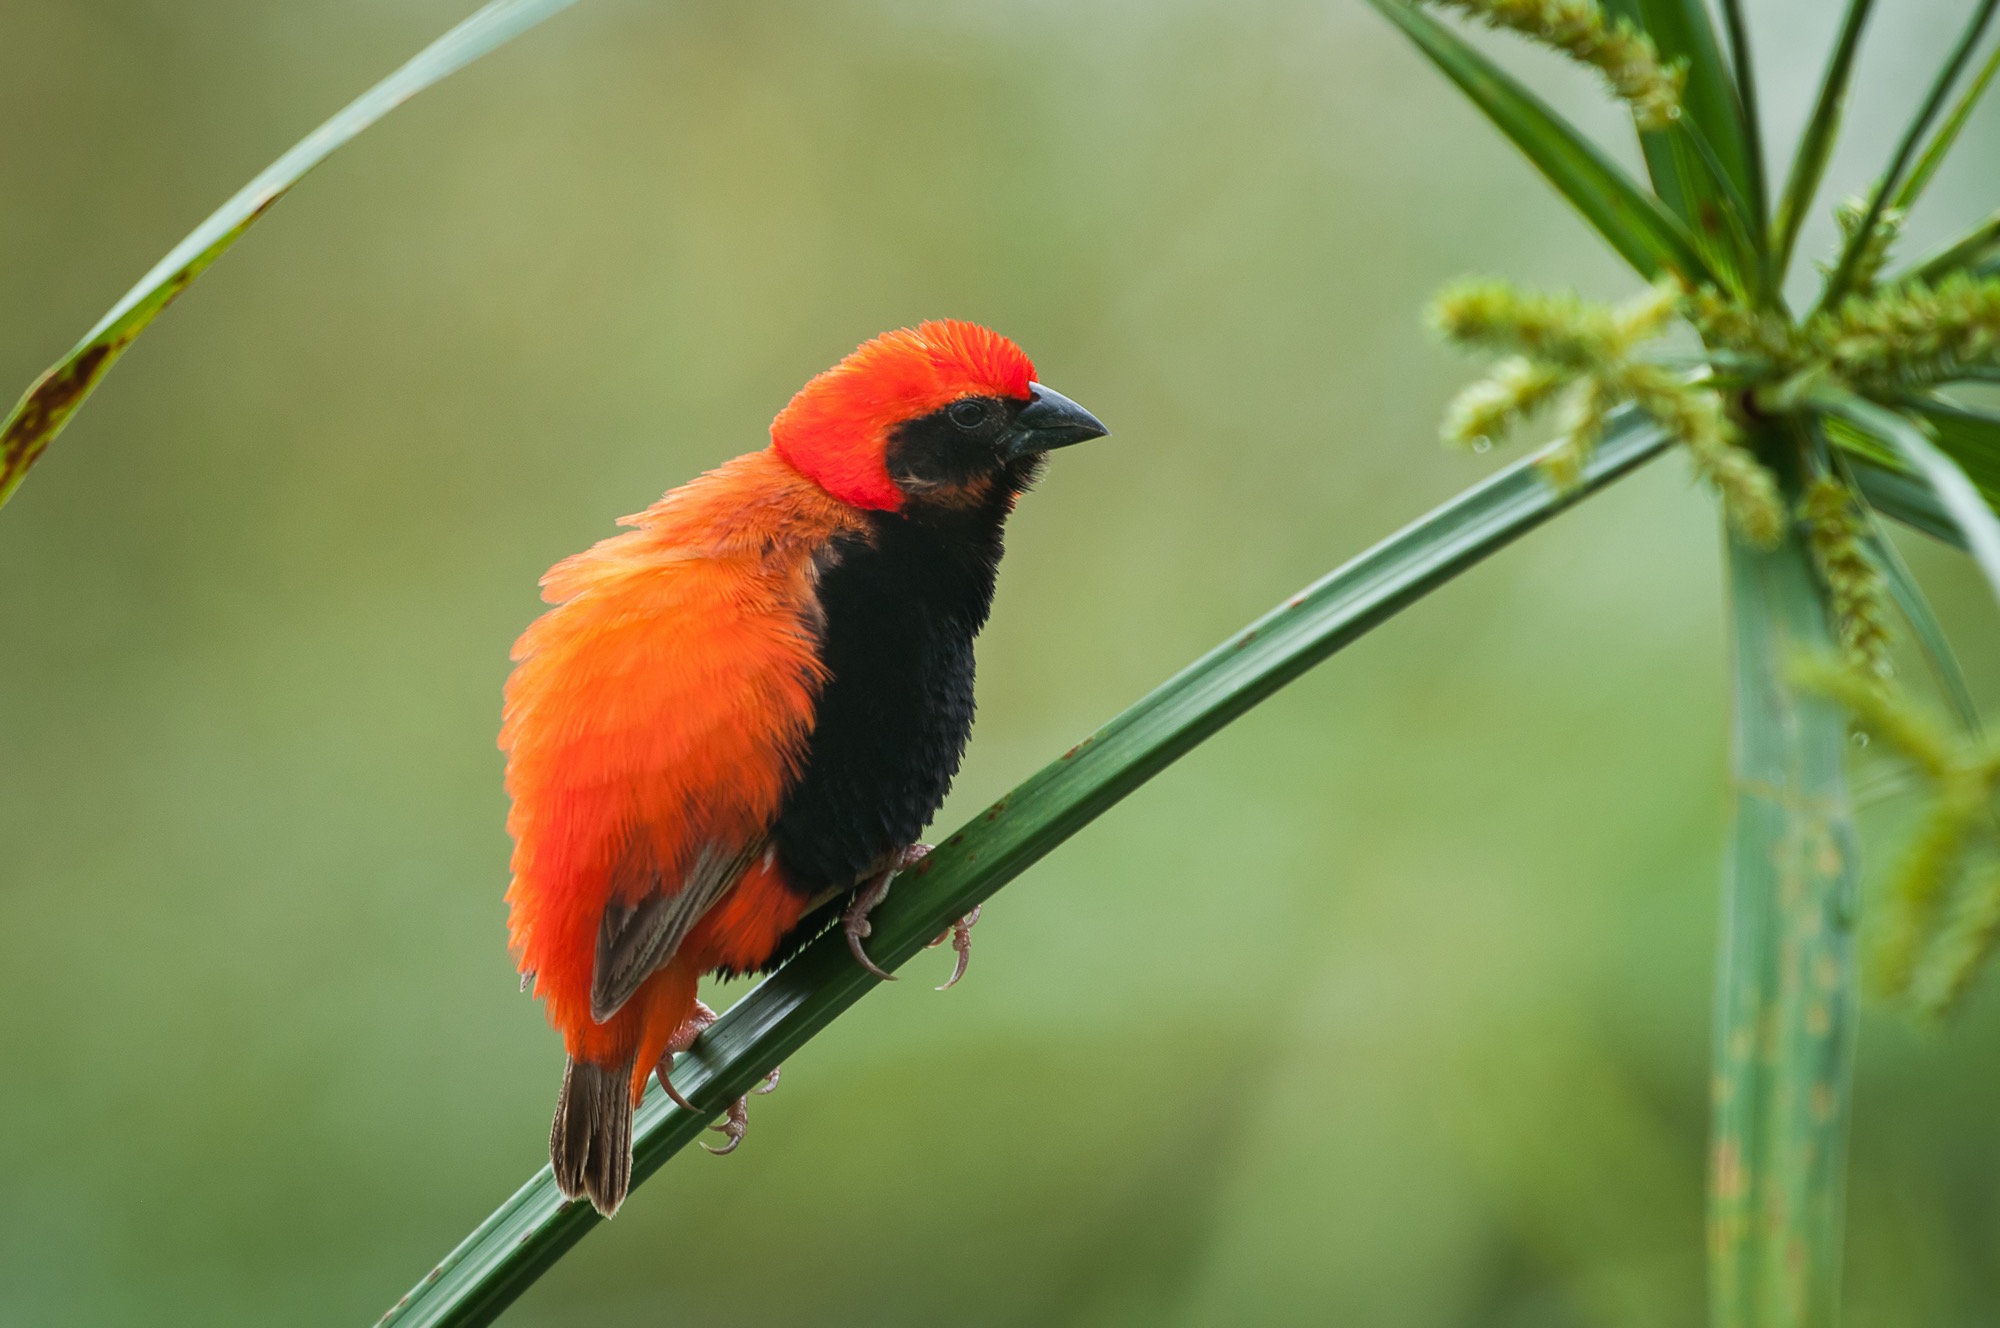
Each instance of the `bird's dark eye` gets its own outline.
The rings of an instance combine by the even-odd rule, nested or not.
[[[948,416],[952,423],[961,429],[968,430],[975,429],[985,422],[988,416],[988,407],[985,402],[975,399],[967,399],[955,403],[948,409]]]

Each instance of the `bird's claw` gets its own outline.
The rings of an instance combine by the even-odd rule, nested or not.
[[[746,1135],[748,1126],[747,1113],[747,1097],[740,1097],[731,1104],[722,1122],[708,1127],[712,1131],[726,1135],[727,1142],[718,1148],[702,1143],[704,1149],[717,1156],[726,1156],[738,1148]]]
[[[685,1110],[698,1111],[672,1084],[671,1075],[676,1055],[689,1049],[694,1041],[718,1019],[718,1014],[704,1003],[697,1001],[694,1012],[673,1036],[656,1067],[655,1073],[662,1089],[675,1104]],[[726,1136],[727,1142],[719,1147],[702,1146],[708,1151],[719,1156],[731,1153],[742,1143],[748,1129],[746,1096],[739,1098],[730,1105],[722,1122],[708,1128]],[[760,1095],[768,1094],[778,1087],[781,1071],[780,1067],[773,1069],[751,1092]]]
[[[938,991],[948,990],[959,982],[967,971],[971,946],[971,932],[981,916],[983,905],[978,905],[939,935],[925,948],[934,948],[949,941],[956,955],[955,967],[948,981],[934,989]]]
[[[669,1041],[655,1069],[655,1076],[665,1094],[680,1108],[691,1111],[696,1109],[677,1091],[671,1080],[676,1055],[689,1049],[700,1034],[716,1022],[718,1013],[697,999],[693,1012]]]
[[[843,915],[843,928],[850,950],[858,965],[885,982],[896,980],[895,975],[880,967],[866,953],[862,942],[873,933],[868,917],[886,896],[894,876],[921,861],[930,852],[930,845],[914,844],[900,852],[891,863],[868,880],[857,893]]]
[[[738,1148],[747,1134],[748,1124],[748,1104],[746,1095],[735,1100],[728,1109],[722,1122],[708,1127],[712,1131],[724,1134],[727,1140],[721,1147],[712,1147],[704,1143],[702,1148],[717,1156],[726,1156]],[[765,1096],[775,1090],[779,1082],[781,1067],[776,1067],[750,1092]]]

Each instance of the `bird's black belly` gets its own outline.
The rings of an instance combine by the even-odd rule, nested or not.
[[[990,610],[1009,495],[996,494],[994,502],[966,510],[874,516],[868,536],[843,540],[819,582],[822,657],[831,673],[820,698],[801,776],[782,806],[771,837],[788,884],[805,895],[852,891],[865,874],[917,839],[946,796],[961,760],[974,717],[974,641]],[[804,919],[765,965],[780,963],[828,925],[845,901],[839,900]]]

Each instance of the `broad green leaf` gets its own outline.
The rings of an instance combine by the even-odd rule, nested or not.
[[[1715,275],[1682,225],[1654,196],[1642,189],[1590,141],[1505,72],[1441,24],[1405,0],[1369,0],[1372,5],[1405,33],[1512,141],[1615,250],[1650,281],[1672,272],[1691,282],[1715,281]]]
[[[1682,100],[1683,116],[1699,128],[1713,148],[1728,180],[1746,200],[1753,197],[1744,115],[1727,65],[1722,56],[1711,17],[1703,0],[1610,0],[1605,6],[1607,12],[1632,21],[1651,37],[1664,59],[1686,61],[1687,77]],[[1655,161],[1655,148],[1666,135],[1645,135],[1642,143],[1660,195],[1685,219],[1695,224],[1698,215],[1678,202],[1667,184],[1674,176],[1670,161],[1665,176]]]
[[[1909,418],[1840,389],[1825,386],[1812,394],[1811,402],[1817,408],[1892,447],[1905,466],[1924,481],[1957,528],[1966,546],[1996,595],[2000,597],[2000,520],[1963,470]]]
[[[1590,492],[1600,489],[1665,449],[1668,441],[1653,424],[1629,410],[1615,420],[1587,463],[1579,488],[1564,495],[1551,488],[1532,459],[1509,467],[1364,553],[1231,637],[940,843],[920,867],[898,881],[871,920],[870,956],[892,970],[911,958],[942,930],[1193,747],[1321,661]],[[878,984],[854,962],[838,932],[822,937],[729,1009],[677,1064],[674,1085],[699,1110],[681,1111],[652,1083],[635,1122],[632,1185],[637,1189],[735,1099]],[[391,1309],[377,1328],[468,1328],[489,1323],[600,1221],[588,1203],[565,1203],[545,1166]]]
[[[305,137],[213,213],[174,248],[123,297],[73,349],[34,382],[0,426],[0,506],[4,506],[31,467],[130,344],[172,300],[225,251],[308,171],[411,97],[572,4],[575,0],[495,0],[464,21]]]
[[[1816,196],[1835,142],[1845,107],[1854,61],[1873,0],[1849,0],[1831,58],[1823,75],[1816,101],[1793,159],[1773,222],[1771,248],[1774,279],[1781,282],[1789,267],[1799,231]]]
[[[1735,818],[1726,880],[1713,1054],[1713,1115],[1710,1175],[1711,1322],[1719,1328],[1830,1325],[1837,1310],[1853,1060],[1858,1004],[1853,925],[1857,904],[1858,856],[1843,771],[1847,721],[1836,707],[1794,685],[1793,661],[1836,650],[1825,595],[1797,525],[1790,525],[1778,547],[1766,551],[1732,538],[1728,552],[1735,646]]]
[[[1737,279],[1737,287],[1752,286],[1761,267],[1764,230],[1761,204],[1753,201],[1752,170],[1745,152],[1744,117],[1703,0],[1608,0],[1606,11],[1639,26],[1651,37],[1664,59],[1682,62],[1687,70],[1680,121],[1670,130],[1640,134],[1641,145],[1656,194],[1687,226],[1711,266]]]

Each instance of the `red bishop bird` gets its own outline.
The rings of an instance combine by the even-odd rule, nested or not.
[[[565,1194],[614,1213],[629,1189],[633,1112],[650,1073],[671,1093],[671,1063],[715,1017],[696,997],[702,975],[764,972],[838,924],[863,965],[868,911],[922,848],[916,841],[949,790],[974,718],[974,639],[989,615],[1006,517],[1043,468],[1045,452],[1106,434],[1090,412],[1036,382],[1031,360],[1010,340],[975,324],[940,320],[878,336],[808,383],[772,422],[770,447],[735,458],[620,522],[634,528],[555,565],[541,583],[551,607],[516,643],[501,735],[511,804],[510,946],[569,1054],[549,1143],[555,1178]],[[740,1101],[719,1128],[735,1147],[747,1121]],[[962,973],[969,920],[955,929]]]

